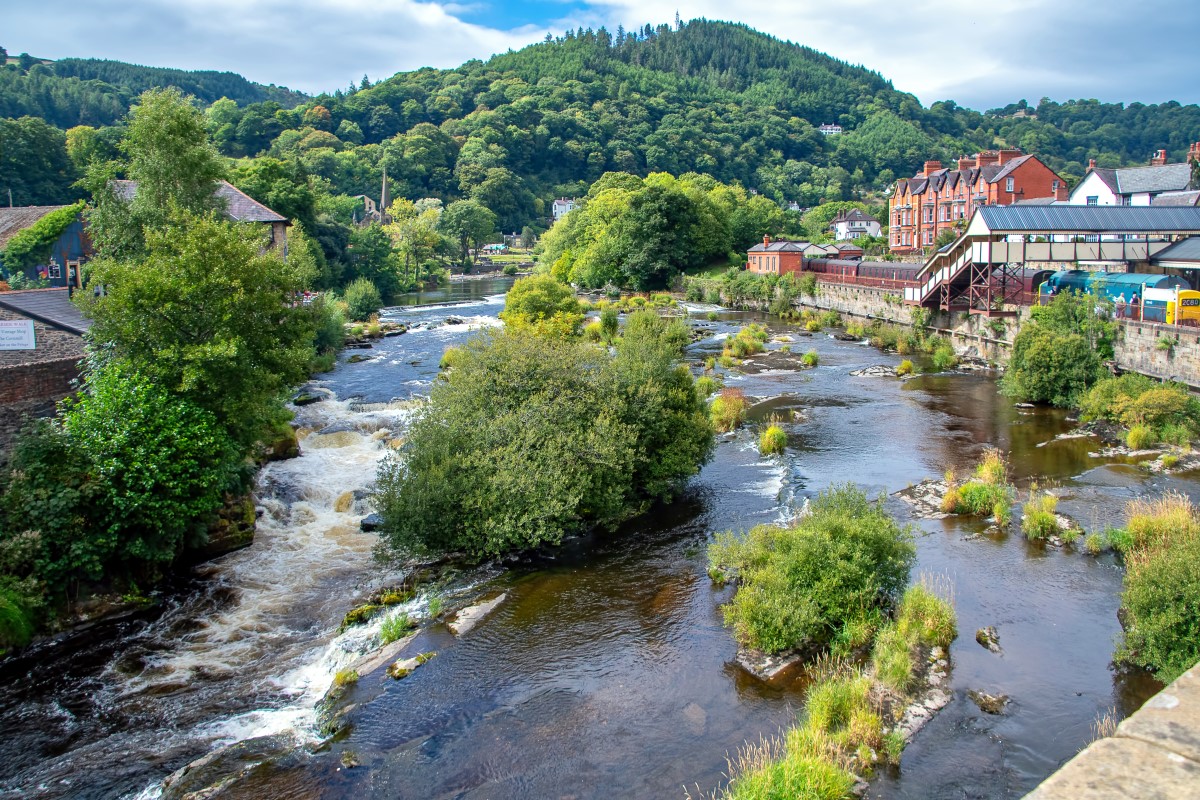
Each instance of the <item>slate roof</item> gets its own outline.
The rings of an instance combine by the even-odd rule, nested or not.
[[[1170,262],[1200,262],[1200,237],[1194,236],[1177,242],[1159,253],[1151,260],[1155,263]]]
[[[994,232],[1036,233],[1200,233],[1200,207],[1112,206],[1078,206],[1057,204],[1049,206],[1015,205],[1007,206],[983,206],[976,210],[988,229]]]
[[[993,178],[989,179],[989,182],[996,182],[1006,177],[1022,165],[1034,157],[1031,155],[1024,155],[1008,161],[1002,165],[997,165],[1000,167]]]
[[[226,216],[232,221],[265,223],[288,222],[288,219],[255,200],[226,181],[218,181],[214,194],[222,202]],[[137,182],[129,180],[114,180],[113,185],[114,191],[119,198],[127,202],[133,199],[137,188]]]
[[[1165,192],[1154,197],[1151,202],[1151,206],[1169,206],[1184,207],[1200,205],[1200,191],[1194,190],[1182,191]]]
[[[795,242],[783,240],[776,240],[765,246],[761,243],[757,244],[750,248],[748,252],[771,252],[794,251],[799,252],[811,244],[807,242]]]
[[[26,206],[24,207],[0,208],[0,249],[4,248],[12,237],[21,231],[29,227],[46,215],[66,206]]]
[[[0,292],[0,307],[71,333],[82,335],[91,327],[91,320],[84,316],[71,301],[67,288],[56,288]]]
[[[1120,192],[1117,176],[1117,170],[1106,168],[1097,168],[1091,171],[1115,194],[1119,194]]]
[[[878,221],[861,210],[856,208],[846,212],[844,211],[840,213],[832,220],[831,224],[839,222],[865,222]]]
[[[1187,189],[1191,180],[1191,168],[1189,164],[1183,163],[1121,169],[1116,170],[1116,177],[1121,195],[1151,192],[1177,191]]]

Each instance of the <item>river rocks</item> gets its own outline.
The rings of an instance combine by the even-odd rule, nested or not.
[[[695,702],[690,702],[684,708],[682,713],[684,718],[685,723],[690,732],[698,736],[702,735],[706,732],[707,724],[707,712]]]
[[[360,523],[360,529],[364,532],[374,532],[379,530],[382,526],[383,520],[380,514],[376,513],[371,513],[362,519]]]
[[[436,656],[436,652],[423,653],[411,658],[398,660],[392,664],[387,669],[388,676],[396,680],[400,680],[407,677],[418,668]]]
[[[445,325],[461,325],[466,324],[465,320],[459,317],[455,317],[451,316],[446,318],[445,321]]]
[[[201,545],[185,553],[185,560],[196,563],[214,558],[247,547],[252,544],[256,528],[257,514],[252,498],[249,494],[238,496],[227,495],[222,506],[218,511],[217,518],[209,525],[207,540]]]
[[[895,368],[887,365],[873,365],[872,366],[853,371],[849,375],[856,377],[899,377]]]
[[[373,360],[372,356],[367,356],[358,354],[354,354],[347,359],[347,363],[351,364],[355,364]]]
[[[836,333],[832,335],[835,340],[843,342],[854,342],[856,343],[862,341],[861,337],[857,337],[846,333]]]
[[[399,336],[407,333],[408,329],[402,325],[395,326],[396,327],[383,331],[383,337],[389,338]]]
[[[292,404],[298,407],[302,407],[326,400],[324,395],[307,392],[301,392],[291,399]]]
[[[1000,653],[999,636],[994,626],[988,626],[983,628],[978,629],[975,635],[976,641],[982,646],[994,653]]]
[[[190,763],[164,779],[161,797],[165,800],[206,800],[220,796],[237,784],[269,764],[275,767],[294,766],[307,756],[292,736],[284,734],[251,738],[216,750]]]
[[[272,440],[262,443],[259,459],[263,462],[281,461],[299,457],[301,453],[296,430],[289,425],[285,425],[273,432]]]
[[[472,606],[460,610],[452,621],[448,623],[448,627],[456,635],[461,636],[473,628],[505,600],[507,595],[503,593],[498,596]]]
[[[737,664],[753,675],[764,681],[771,680],[790,667],[803,663],[810,654],[800,650],[793,650],[778,654],[772,655],[756,650],[740,648],[735,659]]]
[[[950,515],[942,511],[942,501],[949,489],[949,485],[945,480],[928,479],[893,494],[914,507],[914,512],[918,517],[926,519],[943,519]]]
[[[1009,696],[997,693],[993,694],[977,690],[969,690],[968,695],[973,702],[985,713],[993,715],[1002,715],[1009,701]]]

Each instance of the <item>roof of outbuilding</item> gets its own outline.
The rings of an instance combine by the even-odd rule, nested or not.
[[[24,207],[16,207],[0,208],[0,249],[4,248],[12,237],[21,231],[31,226],[47,214],[65,207],[66,206],[26,206]]]
[[[769,245],[757,244],[751,247],[748,252],[764,252],[801,251],[811,243],[806,242],[797,242],[782,240],[776,241],[772,241]]]
[[[226,181],[218,181],[214,194],[223,203],[225,216],[236,222],[254,222],[263,223],[288,222],[288,219],[252,198]],[[129,180],[116,180],[111,182],[118,197],[127,202],[134,198],[137,188],[137,182]]]
[[[1038,233],[1169,233],[1200,232],[1200,208],[1190,207],[1118,206],[1078,206],[1057,204],[1048,206],[1019,205],[1005,206],[982,206],[976,212],[991,232]]]
[[[1200,237],[1194,236],[1177,242],[1156,255],[1152,260],[1156,263],[1175,261],[1200,262]]]
[[[66,288],[21,290],[0,293],[0,306],[8,310],[80,336],[91,327],[91,320],[84,316],[72,302]]]

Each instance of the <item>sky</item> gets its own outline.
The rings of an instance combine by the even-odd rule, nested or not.
[[[0,6],[0,44],[14,55],[25,51],[42,58],[97,57],[156,66],[234,71],[252,80],[316,93],[345,87],[367,75],[374,81],[424,66],[445,68],[524,46],[578,27],[632,28],[697,18],[734,21],[877,71],[926,105],[945,98],[981,111],[1021,100],[1092,98],[1113,102],[1200,102],[1196,33],[1200,25],[1200,0],[821,0],[694,0],[563,0],[427,2],[404,0],[3,0]]]

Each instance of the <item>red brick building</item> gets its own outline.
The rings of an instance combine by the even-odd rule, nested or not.
[[[915,254],[933,245],[942,231],[955,228],[955,222],[968,220],[979,205],[1007,205],[1037,199],[1066,200],[1068,196],[1066,182],[1033,155],[1023,155],[1019,149],[979,152],[972,157],[958,159],[955,169],[944,168],[940,161],[927,161],[922,171],[913,177],[899,181],[889,202],[889,243],[891,252],[897,254]]]
[[[768,236],[764,236],[762,244],[751,247],[747,253],[747,269],[753,273],[782,275],[801,271],[807,242],[774,241]]]

